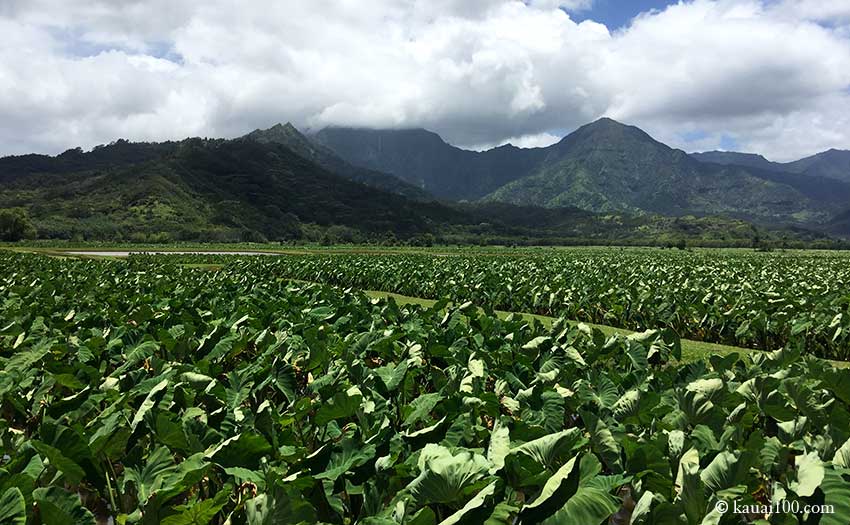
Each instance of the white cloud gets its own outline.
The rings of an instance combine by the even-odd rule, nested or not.
[[[466,147],[476,151],[483,151],[506,145],[512,145],[521,148],[537,148],[549,146],[560,141],[564,137],[547,132],[531,134],[516,137],[512,137],[493,143],[485,143]]]
[[[540,9],[564,9],[568,11],[584,11],[590,9],[593,4],[593,0],[528,0],[527,4]]]
[[[614,40],[608,63],[603,66],[609,86],[625,80],[631,83],[632,89],[623,84],[617,91],[608,112],[612,117],[636,122],[672,145],[688,148],[695,147],[676,137],[683,129],[702,129],[717,137],[734,136],[745,149],[762,151],[768,156],[784,160],[813,153],[813,143],[850,148],[850,133],[837,136],[829,122],[837,120],[832,108],[850,106],[850,42],[836,35],[836,31],[811,22],[791,17],[780,7],[767,7],[756,1],[698,1],[672,6],[663,12],[638,18],[627,31]],[[776,140],[768,140],[768,133]]]
[[[850,37],[847,1],[694,0],[640,16],[627,28],[613,33],[591,20],[577,24],[567,13],[591,7],[587,0],[376,0],[365,6],[356,0],[315,0],[308,2],[241,2],[237,0],[209,0],[204,5],[166,0],[5,0],[0,6],[0,154],[32,151],[55,152],[77,145],[86,147],[124,137],[137,140],[175,139],[190,135],[234,136],[284,120],[312,129],[326,125],[427,126],[457,145],[498,144],[510,141],[536,146],[556,138],[551,130],[571,129],[605,114],[641,126],[662,140],[687,149],[717,147],[722,137],[734,137],[744,149],[756,149],[780,160],[832,147],[850,148]],[[691,130],[701,130],[699,142],[682,139]]]
[[[785,16],[801,18],[811,20],[842,23],[850,20],[850,3],[846,0],[783,0],[773,10],[781,16]]]

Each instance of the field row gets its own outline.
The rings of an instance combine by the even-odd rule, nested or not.
[[[847,255],[765,254],[746,252],[683,252],[655,250],[567,250],[548,255],[514,256],[350,255],[292,255],[263,260],[239,261],[236,267],[270,273],[282,277],[383,291],[432,299],[447,299],[459,304],[468,301],[494,309],[541,314],[637,330],[672,327],[682,338],[753,348],[772,350],[793,344],[822,357],[839,360],[850,360],[850,263]]]
[[[127,261],[82,261],[0,253],[0,453],[0,522],[89,523],[111,516],[119,523],[165,524],[238,523],[490,524],[563,523],[599,524],[738,523],[740,517],[715,511],[716,502],[828,504],[836,511],[820,520],[821,525],[846,524],[850,515],[850,373],[791,350],[745,357],[733,355],[685,365],[670,364],[681,349],[671,331],[615,338],[558,321],[550,329],[516,316],[501,320],[469,305],[445,309],[405,306],[322,285],[295,284],[270,277],[266,261],[208,271],[166,263],[167,258],[140,258]],[[803,523],[803,515],[789,517],[781,523]]]

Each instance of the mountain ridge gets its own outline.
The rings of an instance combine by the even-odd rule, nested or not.
[[[656,166],[661,158],[667,170],[705,165],[657,141],[638,128],[606,120],[584,126],[552,147],[525,149],[507,145],[484,152],[464,152],[429,132],[408,133],[417,160],[427,161],[429,151],[415,151],[419,137],[454,156],[438,159],[437,165],[453,167],[438,178],[460,181],[455,186],[487,196],[490,187],[511,189],[539,169],[551,170],[554,201],[545,209],[521,200],[479,198],[468,204],[419,201],[365,184],[342,172],[361,169],[306,137],[293,126],[282,124],[235,139],[190,139],[160,143],[134,143],[122,140],[84,152],[78,148],[53,157],[35,155],[0,158],[0,208],[23,208],[29,213],[43,237],[112,240],[261,240],[332,239],[349,240],[412,239],[433,235],[462,242],[481,242],[488,238],[504,242],[629,243],[670,244],[684,238],[722,244],[747,244],[749,238],[818,239],[820,234],[799,228],[768,234],[783,221],[766,221],[758,228],[728,212],[728,218],[717,217],[716,210],[692,200],[673,210],[679,190],[699,180],[683,178],[687,171],[678,170],[672,184],[643,187],[642,170],[618,170],[622,166]],[[762,215],[783,218],[792,213],[811,211],[792,207],[794,199],[807,199],[783,181],[764,180],[788,175],[762,174],[763,179],[746,174],[750,183],[784,188],[775,197],[786,202],[768,202]],[[719,179],[740,180],[739,167],[700,167]],[[369,136],[379,153],[394,145],[393,131],[388,142],[380,132]],[[583,208],[575,189],[599,201]],[[466,175],[485,177],[464,186]],[[628,202],[637,197],[656,200]],[[661,210],[674,216],[661,217]]]
[[[278,143],[264,143],[242,138],[233,140],[192,138],[163,144],[118,142],[89,151],[74,150],[73,155],[22,159],[18,157],[0,158],[0,208],[23,207],[29,211],[43,235],[50,238],[68,238],[82,232],[92,238],[110,239],[118,235],[168,233],[171,238],[190,240],[234,240],[299,238],[305,225],[348,227],[365,235],[395,235],[406,237],[431,232],[433,223],[457,221],[460,213],[444,206],[419,202],[336,175]],[[119,151],[157,151],[126,161]],[[99,161],[100,157],[117,158],[110,166]]]
[[[699,161],[727,165],[735,164],[743,166],[756,167],[772,171],[791,173],[816,177],[830,178],[841,182],[850,183],[850,150],[843,150],[832,148],[825,151],[794,161],[783,163],[770,161],[758,154],[723,151],[714,151],[698,153],[692,153],[691,156]]]
[[[670,215],[724,215],[769,223],[822,224],[843,210],[842,203],[850,203],[850,181],[827,181],[820,175],[789,174],[756,165],[744,166],[732,162],[710,163],[659,142],[638,127],[626,125],[609,118],[603,118],[579,128],[554,144],[543,148],[523,149],[510,146],[475,152],[450,146],[435,133],[421,130],[375,130],[359,128],[327,128],[312,136],[352,164],[386,171],[418,185],[442,198],[453,200],[486,201],[550,207],[571,206],[598,212],[655,213]],[[419,139],[428,141],[410,146]]]
[[[431,193],[439,198],[454,200],[475,200],[530,171],[538,161],[540,154],[537,150],[517,148],[496,148],[483,152],[460,149],[447,143],[437,134],[420,128],[395,130],[374,130],[363,128],[329,127],[319,131],[312,138],[330,149],[347,161],[357,166],[392,174]]]
[[[275,143],[282,144],[301,156],[317,164],[327,170],[349,179],[372,187],[406,196],[415,200],[426,201],[434,200],[434,197],[422,189],[390,174],[354,166],[341,158],[329,149],[305,136],[291,122],[284,124],[277,124],[265,130],[257,129],[243,136],[246,139],[267,143]]]

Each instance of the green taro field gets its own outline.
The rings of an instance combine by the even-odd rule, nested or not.
[[[606,249],[570,249],[538,255],[506,255],[438,256],[418,254],[396,255],[373,255],[369,254],[288,256],[243,263],[253,268],[257,262],[279,276],[433,299],[448,299],[460,305],[467,301],[497,310],[532,313],[637,330],[670,328],[684,338],[750,348],[774,350],[789,344],[801,344],[810,353],[829,359],[850,360],[850,255],[823,253],[765,253],[738,251],[693,251]]]
[[[440,257],[422,255],[250,257],[222,256],[133,256],[126,260],[76,259],[0,251],[0,524],[277,524],[452,525],[798,524],[847,525],[850,521],[850,372],[815,356],[846,357],[847,292],[842,290],[846,259],[836,257],[729,255],[722,258],[689,253],[600,250],[540,256]],[[768,343],[776,349],[682,361],[679,334],[752,345]],[[561,318],[548,326],[519,315],[495,316],[495,306],[653,330],[607,337],[599,330]],[[376,288],[441,299],[430,307],[371,297],[358,289]],[[786,511],[720,512],[731,505],[774,506]]]

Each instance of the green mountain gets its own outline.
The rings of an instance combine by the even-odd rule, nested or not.
[[[468,151],[447,144],[435,133],[420,129],[380,130],[357,128],[326,128],[314,135],[313,139],[354,165],[391,174],[417,186],[442,199],[455,200],[476,200],[506,184],[530,173],[546,155],[543,149],[521,149],[509,145],[483,152]]]
[[[288,239],[302,237],[304,224],[327,228],[336,225],[366,235],[395,235],[407,237],[432,231],[435,223],[454,222],[460,213],[444,206],[417,202],[337,176],[280,144],[243,139],[228,140],[188,139],[179,143],[133,144],[123,141],[85,153],[76,150],[56,157],[34,156],[0,158],[0,208],[25,207],[43,237],[66,238],[77,236],[94,239],[138,238],[160,234],[167,238],[193,240]]]
[[[98,146],[86,153],[80,148],[70,149],[57,156],[34,154],[11,156],[0,158],[0,183],[9,183],[33,174],[46,173],[62,174],[127,166],[157,159],[171,152],[179,146],[177,142],[151,143],[135,143],[120,139],[110,144]]]
[[[835,246],[835,240],[821,232],[796,227],[770,228],[759,227],[747,221],[714,216],[697,217],[692,215],[673,217],[652,214],[632,215],[620,213],[596,213],[572,207],[547,208],[532,206],[520,206],[499,202],[479,202],[455,205],[481,222],[480,226],[491,226],[487,234],[509,244],[531,239],[531,244],[545,244],[600,243],[626,245],[633,244],[647,244],[659,246],[668,246],[684,243],[703,246],[749,246],[761,243],[772,246]]]
[[[690,153],[692,157],[701,162],[711,163],[725,165],[735,165],[771,171],[784,171],[781,163],[773,162],[758,154],[721,151],[709,151],[705,152]]]
[[[752,169],[763,170],[762,177],[781,183],[788,184],[813,198],[816,202],[824,204],[826,209],[832,212],[839,210],[825,223],[817,226],[825,231],[842,236],[850,236],[850,201],[847,196],[846,188],[850,181],[850,151],[845,151],[832,149],[797,161],[785,163],[772,162],[759,155],[734,152],[721,152],[717,151],[691,154],[697,160],[716,164],[746,166]]]
[[[624,125],[610,119],[602,119],[579,129],[548,149],[552,152],[534,173],[504,186],[485,199],[530,205],[557,206],[571,205],[595,211],[647,212],[676,216],[691,214],[737,217],[768,223],[812,223],[825,221],[840,210],[843,203],[850,202],[850,185],[834,184],[830,193],[814,186],[804,177],[779,175],[772,172],[731,165],[726,166],[699,162],[680,150],[673,149],[655,140],[638,128]]]
[[[596,213],[569,206],[545,208],[496,202],[454,203],[423,202],[363,184],[337,173],[347,167],[319,147],[312,148],[283,125],[278,130],[233,140],[196,138],[164,143],[133,143],[122,140],[84,152],[76,148],[57,156],[31,155],[0,158],[0,211],[13,218],[30,218],[40,238],[139,242],[299,240],[337,242],[393,242],[397,239],[426,244],[432,242],[533,244],[637,244],[751,245],[757,239],[775,244],[825,243],[824,235],[807,231],[757,227],[741,220],[716,217],[664,217],[654,214]],[[291,148],[267,135],[278,132],[287,134]],[[555,147],[545,153],[553,159],[563,151]],[[519,150],[539,154],[541,150]]]
[[[832,149],[792,162],[784,163],[772,162],[759,155],[734,152],[724,152],[716,151],[701,153],[693,153],[692,157],[702,162],[728,165],[732,164],[758,168],[771,171],[799,174],[817,178],[825,178],[850,183],[850,151]]]
[[[833,149],[796,161],[783,165],[788,171],[814,176],[826,177],[848,183],[850,183],[850,151]]]
[[[850,184],[806,174],[788,173],[770,169],[769,160],[755,157],[709,155],[699,160],[660,143],[638,128],[604,118],[580,128],[556,144],[545,148],[525,149],[506,146],[483,152],[465,151],[446,144],[438,135],[422,130],[375,130],[332,128],[320,131],[314,138],[353,164],[386,171],[423,187],[433,194],[446,199],[512,203],[523,206],[574,207],[596,212],[638,214],[647,213],[674,216],[694,215],[701,216],[719,215],[757,221],[763,224],[819,225],[844,210],[850,199]],[[700,160],[720,160],[725,162],[711,163]]]
[[[248,134],[244,138],[264,143],[276,143],[284,145],[297,154],[331,172],[362,184],[406,196],[415,200],[427,201],[434,200],[434,197],[422,189],[395,176],[370,169],[356,167],[341,158],[328,148],[317,142],[310,140],[290,123],[284,125],[278,124],[266,130],[258,129]]]

